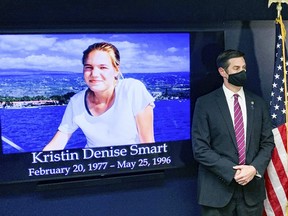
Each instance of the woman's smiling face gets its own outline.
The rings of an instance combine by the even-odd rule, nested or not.
[[[113,66],[111,57],[110,56],[107,52],[98,50],[93,50],[95,51],[90,52],[84,64],[83,71],[84,75],[84,79],[87,85],[90,89],[91,91],[96,92],[104,92],[109,89],[114,88],[115,84],[115,78],[118,74],[118,70]]]

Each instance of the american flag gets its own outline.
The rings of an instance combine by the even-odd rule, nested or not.
[[[275,61],[271,95],[270,110],[273,126],[274,141],[276,146],[273,152],[271,161],[268,166],[265,176],[265,182],[267,198],[264,202],[265,211],[264,215],[271,216],[281,216],[288,215],[287,203],[288,191],[288,176],[287,141],[286,117],[287,89],[287,79],[286,77],[288,66],[285,41],[286,39],[286,34],[285,27],[281,16],[276,19],[276,28],[275,57]]]

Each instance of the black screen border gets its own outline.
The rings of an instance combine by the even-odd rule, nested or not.
[[[65,181],[69,182],[69,178],[72,182],[74,179],[81,180],[88,179],[93,177],[106,179],[107,177],[122,176],[137,174],[141,175],[145,173],[161,172],[172,168],[172,169],[190,166],[193,160],[191,145],[191,140],[183,140],[185,141],[173,142],[167,142],[170,149],[169,153],[175,158],[175,164],[168,166],[158,167],[155,169],[151,169],[132,171],[126,171],[119,173],[116,172],[112,173],[106,173],[86,175],[64,177],[58,177],[38,179],[19,179],[17,169],[15,172],[15,167],[19,169],[18,165],[22,163],[23,155],[30,153],[25,153],[6,155],[1,154],[0,157],[1,162],[0,169],[0,174],[3,175],[9,170],[14,173],[4,181],[0,181],[0,184],[30,182],[58,182]],[[75,30],[68,29],[64,30],[55,29],[29,30],[1,30],[0,34],[42,34],[46,33],[50,34],[57,33],[100,33],[141,33],[190,33],[190,39],[193,39],[193,33],[197,38],[199,44],[195,47],[190,43],[191,50],[190,51],[190,70],[191,72],[190,79],[193,79],[193,76],[199,76],[196,74],[200,71],[199,79],[204,80],[205,78],[202,69],[206,67],[203,62],[195,69],[192,63],[196,60],[201,61],[201,52],[203,52],[205,46],[210,44],[215,45],[217,49],[224,49],[224,31],[220,29],[212,30],[192,30],[166,29],[158,30],[160,29],[146,30],[114,30],[93,30],[73,29]],[[196,90],[193,86],[193,83],[190,83],[191,87],[191,122],[192,124],[193,112],[193,107],[197,97],[198,97],[205,93]],[[159,145],[163,145],[163,143],[156,143],[155,146]],[[214,89],[206,89],[206,93]],[[4,167],[3,164],[7,164],[8,162],[9,166]],[[211,82],[216,80],[211,80],[207,82]],[[212,56],[215,57],[213,52]],[[213,65],[212,62],[208,63]]]

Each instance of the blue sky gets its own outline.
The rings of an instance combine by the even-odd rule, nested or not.
[[[90,45],[96,42],[105,41],[112,43],[119,49],[121,58],[121,73],[166,72],[190,71],[190,54],[189,33],[160,33],[102,34],[90,34],[84,33],[82,34],[30,34],[0,35],[0,69],[32,69],[60,71],[69,71],[82,73],[82,67],[81,60],[83,51]]]

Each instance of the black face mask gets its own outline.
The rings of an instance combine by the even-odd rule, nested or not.
[[[229,75],[228,80],[228,82],[232,84],[232,85],[239,86],[243,86],[245,84],[246,78],[246,72],[247,71],[243,70],[239,72],[234,74]]]

